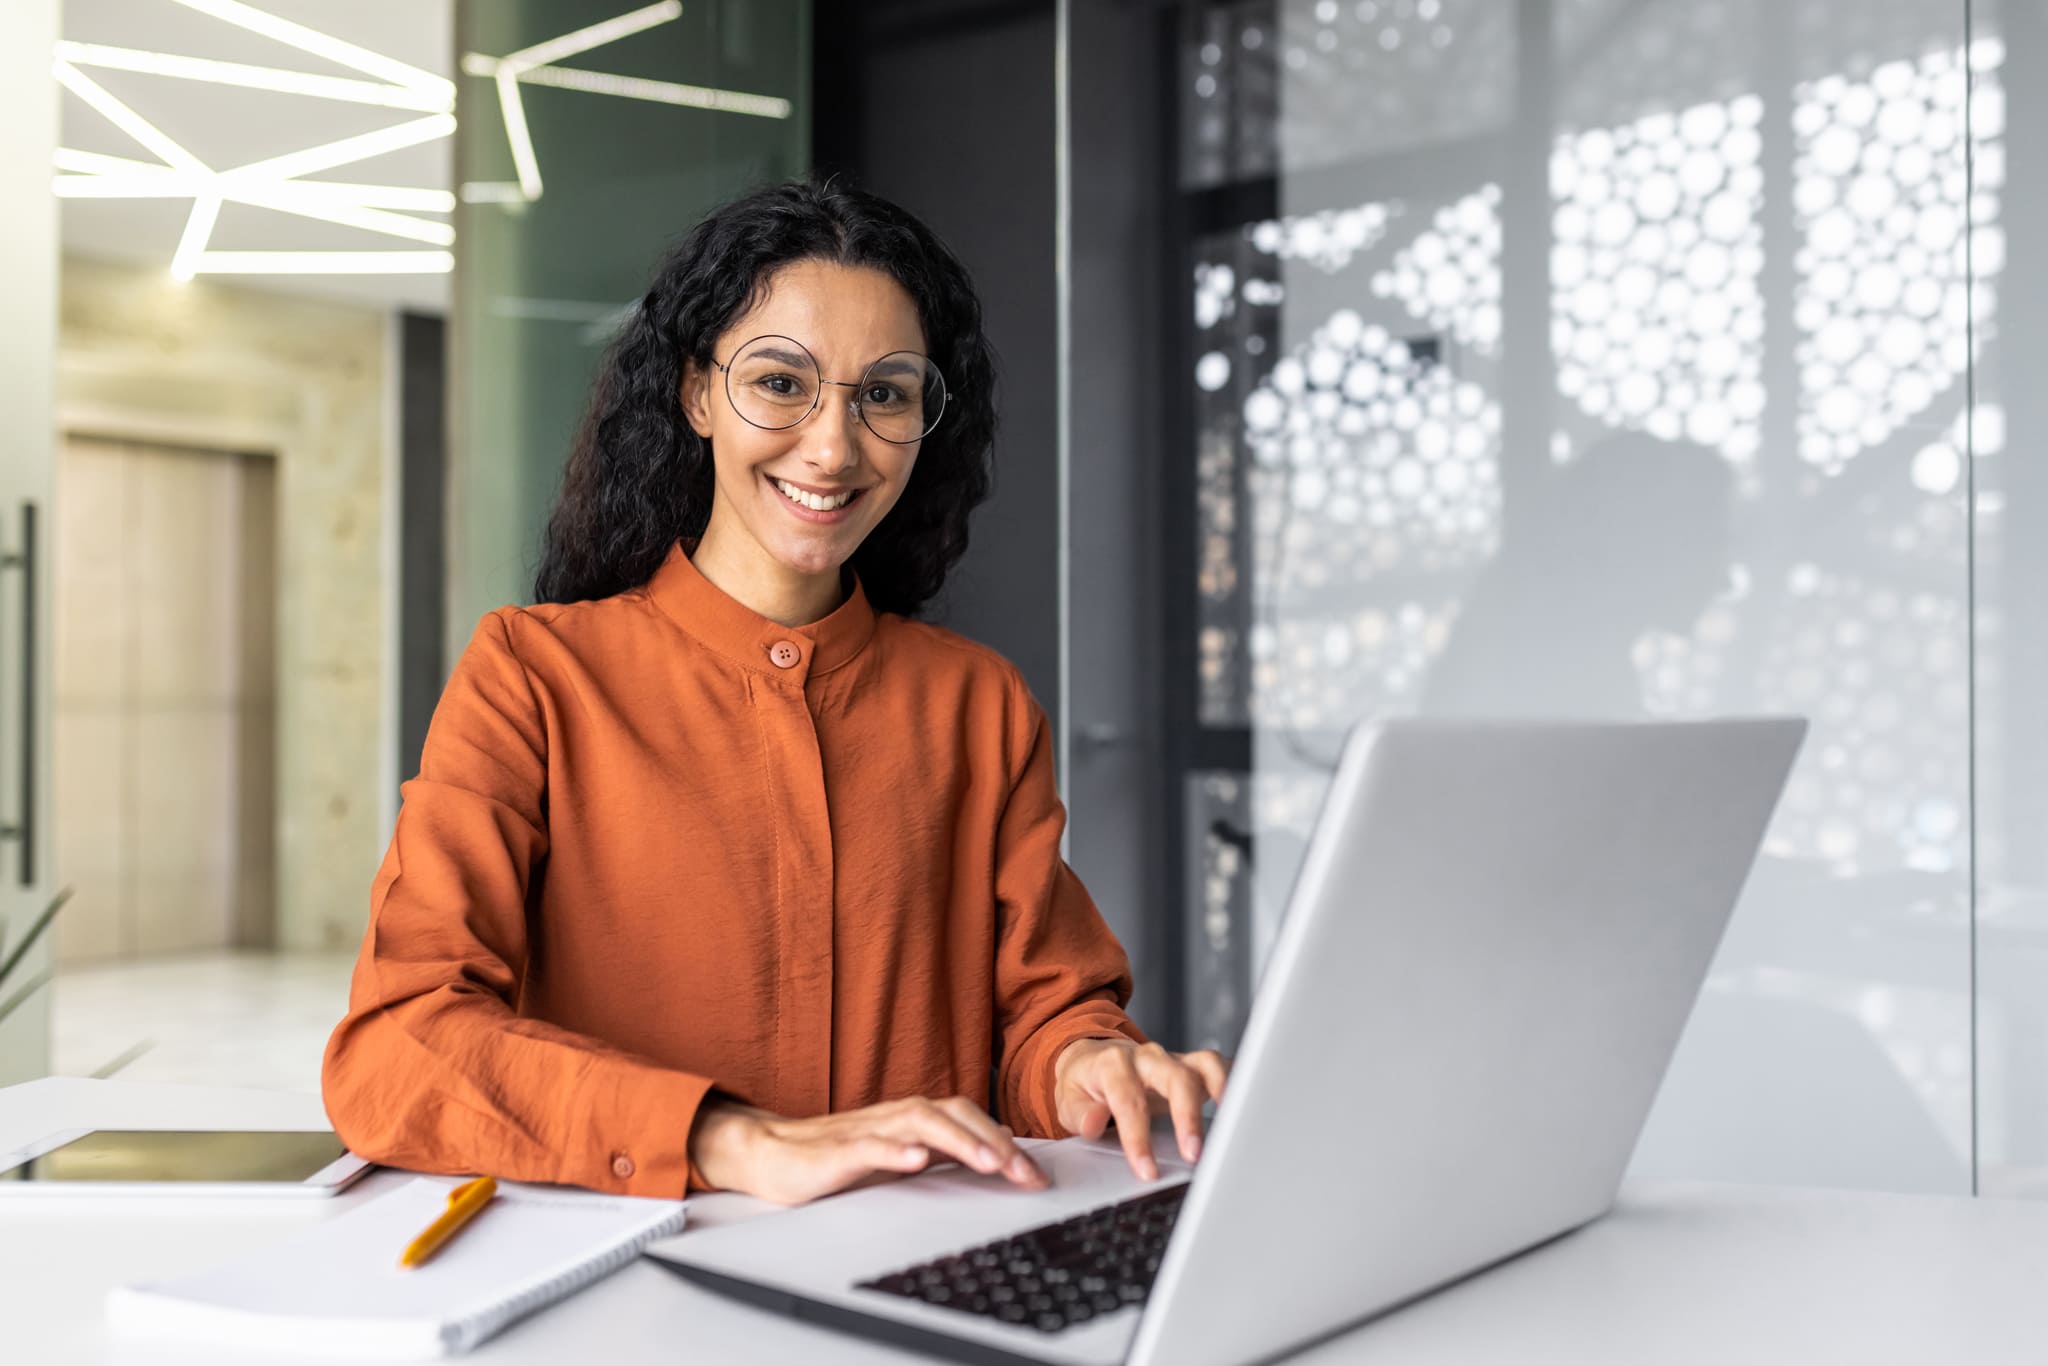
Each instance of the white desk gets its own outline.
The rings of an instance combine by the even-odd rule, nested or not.
[[[1303,1364],[1601,1366],[1855,1362],[1862,1366],[2041,1362],[2048,1345],[2048,1204],[1662,1184],[1628,1190],[1616,1213],[1577,1234],[1299,1355]],[[115,1363],[229,1366],[246,1359],[110,1339],[101,1330],[101,1301],[108,1287],[219,1259],[375,1195],[401,1178],[377,1172],[339,1199],[289,1208],[172,1201],[9,1203],[0,1207],[0,1359],[10,1364]],[[925,1361],[720,1299],[641,1262],[488,1343],[473,1359],[503,1366],[595,1359],[618,1364]],[[325,1127],[315,1096],[55,1078],[0,1090],[0,1150],[64,1127]],[[765,1208],[738,1196],[692,1200],[693,1226],[757,1216]]]

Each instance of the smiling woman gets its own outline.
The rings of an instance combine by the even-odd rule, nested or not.
[[[884,200],[854,190],[792,184],[735,202],[711,216],[664,262],[604,365],[550,527],[535,596],[546,601],[602,597],[646,580],[675,541],[706,539],[717,563],[726,529],[707,531],[719,507],[759,545],[795,534],[769,497],[774,477],[819,496],[869,486],[881,495],[831,537],[811,539],[808,566],[849,564],[877,608],[912,616],[935,594],[967,545],[969,512],[989,495],[994,369],[971,280],[952,254],[922,223]],[[939,402],[919,401],[938,424],[904,442],[877,434],[865,395],[854,389],[874,366],[905,359],[938,386]],[[848,405],[821,403],[827,392],[850,394]]]
[[[1058,849],[1064,824],[1046,715],[1007,659],[916,618],[967,545],[968,515],[989,491],[993,369],[972,284],[951,251],[901,208],[853,189],[794,182],[717,209],[669,256],[606,359],[549,528],[533,606],[487,613],[446,688],[377,883],[348,1011],[326,1051],[323,1089],[331,1119],[355,1153],[400,1165],[668,1196],[719,1186],[793,1203],[872,1177],[954,1160],[1033,1189],[1045,1180],[1014,1137],[1118,1131],[1134,1170],[1156,1177],[1148,1131],[1153,1106],[1172,1111],[1184,1157],[1198,1155],[1202,1104],[1222,1095],[1226,1064],[1213,1053],[1174,1055],[1145,1040],[1124,1011],[1132,987],[1125,955]]]

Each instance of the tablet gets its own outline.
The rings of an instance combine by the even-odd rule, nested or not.
[[[0,1197],[51,1194],[174,1194],[208,1196],[322,1197],[337,1193],[374,1165],[351,1154],[331,1131],[69,1130],[53,1133],[24,1148],[0,1154]]]

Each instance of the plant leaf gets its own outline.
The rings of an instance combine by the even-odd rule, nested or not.
[[[9,975],[45,931],[63,905],[74,895],[74,888],[67,886],[58,892],[51,902],[31,926],[26,936],[0,964],[0,984],[4,984]]]
[[[17,991],[0,1004],[0,1022],[2,1022],[40,988],[51,980],[51,973],[45,970],[32,978]]]
[[[152,1038],[144,1038],[131,1046],[90,1073],[91,1078],[99,1079],[110,1078],[152,1050],[157,1042]]]

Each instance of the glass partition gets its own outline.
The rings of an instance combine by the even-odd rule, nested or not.
[[[541,532],[603,348],[641,293],[662,250],[716,203],[757,184],[803,173],[809,158],[810,7],[807,0],[716,0],[617,7],[616,15],[574,0],[458,0],[457,257],[452,325],[448,659],[455,659],[482,612],[529,598]]]
[[[1188,448],[1193,468],[1198,724],[1243,761],[1189,772],[1185,874],[1191,1032],[1205,1042],[1234,1042],[1345,726],[1360,718],[1409,714],[1631,717],[1804,713],[1813,730],[1637,1154],[1641,1174],[1959,1192],[1976,1180],[1974,856],[1983,853],[2015,963],[2037,922],[2043,775],[2014,676],[2043,681],[2021,584],[2036,552],[2016,530],[2030,477],[2000,449],[2022,411],[1973,367],[1973,345],[2028,324],[2004,293],[2006,139],[2004,42],[1953,0],[1843,6],[1814,0],[1280,0],[1199,6],[1179,33]],[[2015,1160],[2048,1161],[2046,1072],[2038,968],[1989,970],[2006,987],[1977,1019],[2010,1086],[1987,1135]],[[2003,18],[2015,51],[2044,8],[2030,2]]]

